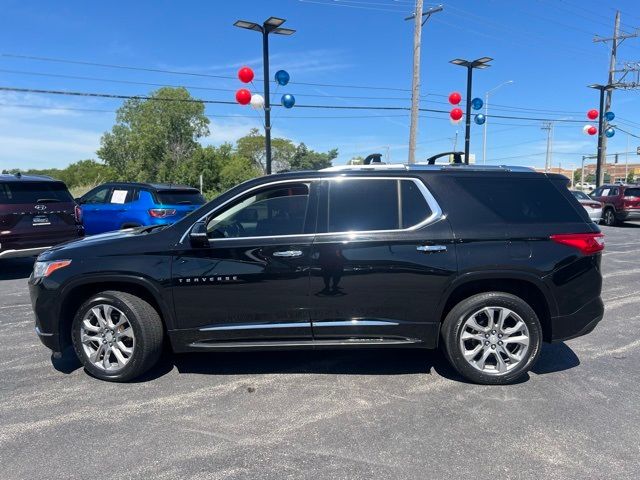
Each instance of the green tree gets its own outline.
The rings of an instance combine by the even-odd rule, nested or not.
[[[294,170],[316,170],[330,167],[332,164],[332,160],[338,157],[338,149],[332,149],[325,153],[317,152],[309,149],[304,143],[300,143],[296,148],[295,152],[290,161],[289,169]]]
[[[265,137],[261,134],[257,128],[252,128],[249,134],[237,140],[237,151],[238,155],[248,160],[264,174],[266,170]],[[276,172],[290,169],[291,160],[295,154],[296,148],[292,141],[284,138],[273,138],[271,143],[272,147],[272,171]]]
[[[114,172],[118,179],[132,181],[174,181],[174,171],[187,161],[201,148],[197,140],[209,134],[209,120],[204,114],[204,104],[193,99],[185,88],[175,88],[163,87],[152,93],[149,99],[128,99],[118,110],[114,127],[101,138],[101,146],[97,153]]]

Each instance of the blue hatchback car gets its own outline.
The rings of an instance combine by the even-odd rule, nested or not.
[[[200,207],[205,201],[199,190],[187,186],[160,184],[117,182],[111,182],[98,186],[76,200],[81,205],[81,212],[86,234],[91,235],[110,231],[143,226],[173,223]]]

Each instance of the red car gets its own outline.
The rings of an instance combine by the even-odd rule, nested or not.
[[[640,185],[614,185],[604,185],[597,188],[590,196],[603,204],[603,210],[602,221],[604,225],[612,226],[628,220],[640,219]]]
[[[80,217],[80,211],[64,183],[45,176],[22,175],[18,173],[14,175],[0,174],[0,259],[34,256],[57,244],[82,237],[84,233]]]

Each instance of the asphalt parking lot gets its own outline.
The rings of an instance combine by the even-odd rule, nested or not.
[[[608,244],[603,258],[605,318],[594,332],[583,338],[544,347],[541,358],[527,380],[505,388],[467,384],[456,375],[438,352],[404,351],[219,353],[167,356],[160,367],[136,384],[112,384],[92,379],[72,360],[54,361],[35,336],[26,283],[32,260],[12,260],[0,265],[0,477],[7,479],[65,478],[415,478],[637,478],[640,467],[640,223],[611,228],[602,227]]]

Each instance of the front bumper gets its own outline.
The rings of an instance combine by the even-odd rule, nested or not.
[[[56,291],[47,289],[41,280],[34,282],[31,277],[29,280],[29,290],[32,307],[35,315],[35,331],[42,343],[48,348],[54,352],[61,352],[64,347],[59,334],[58,316],[59,308]]]
[[[604,314],[604,304],[601,298],[597,297],[584,305],[575,312],[569,315],[554,317],[551,319],[552,341],[554,342],[572,339],[590,333],[602,319]]]

